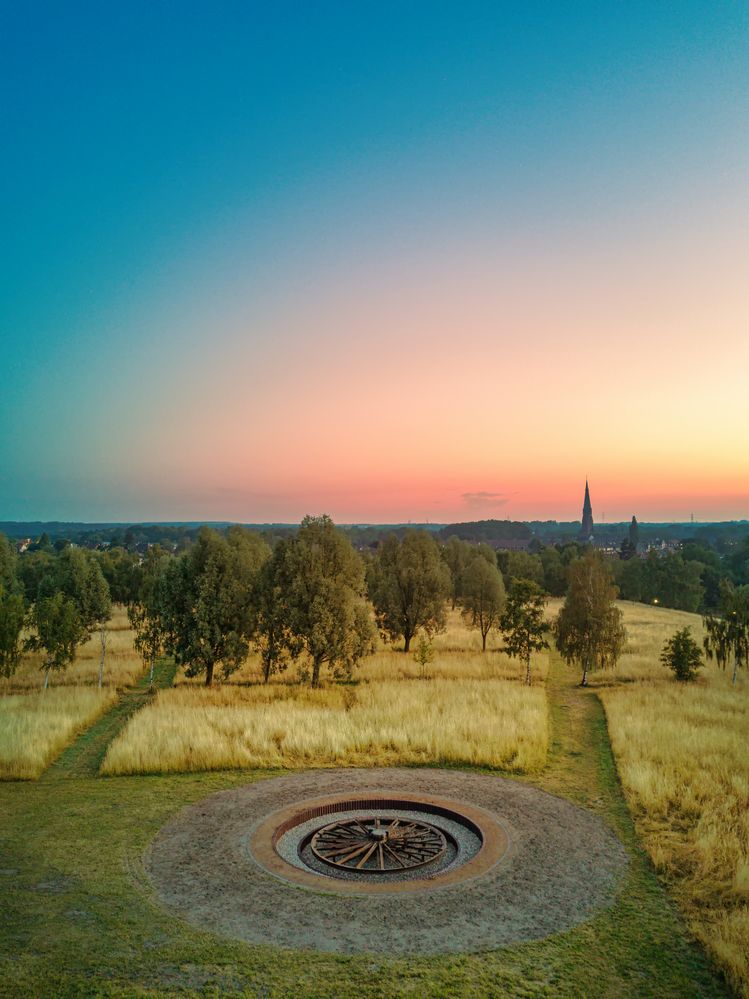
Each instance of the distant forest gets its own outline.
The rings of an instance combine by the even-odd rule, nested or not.
[[[30,538],[35,540],[45,535],[53,542],[60,539],[91,545],[106,543],[115,546],[161,543],[172,546],[193,540],[203,525],[220,530],[228,528],[234,522],[147,522],[130,524],[70,522],[9,521],[0,523],[0,533],[12,539]],[[501,548],[501,541],[530,541],[535,538],[544,544],[553,544],[575,539],[581,528],[581,522],[487,520],[446,524],[422,523],[337,525],[358,546],[374,544],[392,532],[400,537],[409,529],[423,529],[436,534],[441,541],[453,537]],[[739,541],[749,536],[749,520],[727,522],[679,523],[639,522],[639,534],[641,542],[702,540],[720,549],[721,544]],[[298,525],[286,523],[247,523],[242,525],[270,537],[282,537],[294,532]],[[594,536],[598,539],[621,540],[627,536],[629,522],[599,524],[594,527]]]

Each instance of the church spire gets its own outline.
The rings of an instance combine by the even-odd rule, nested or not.
[[[592,539],[593,535],[593,522],[592,507],[590,499],[588,480],[586,479],[584,501],[582,513],[582,521],[581,530],[579,535],[579,539],[586,542]]]

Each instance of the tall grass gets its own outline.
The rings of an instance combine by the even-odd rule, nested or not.
[[[32,779],[38,777],[78,732],[88,726],[117,699],[114,689],[80,688],[59,688],[33,694],[0,697],[0,779]]]
[[[322,690],[276,685],[268,687],[225,687],[214,690],[185,687],[159,692],[154,702],[133,718],[108,751],[101,771],[108,774],[143,773],[252,767],[361,766],[420,764],[465,764],[519,771],[537,771],[545,761],[548,741],[546,695],[542,688],[528,688],[498,680],[381,681],[356,687],[330,687]]]
[[[695,684],[679,685],[658,660],[663,641],[687,623],[699,639],[702,624],[695,614],[623,604],[630,647],[615,675],[631,684],[600,690],[619,773],[640,834],[655,866],[671,885],[695,933],[738,989],[749,997],[749,687],[744,679],[733,689],[727,675],[709,665]]]

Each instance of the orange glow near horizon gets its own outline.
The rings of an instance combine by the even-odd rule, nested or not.
[[[491,517],[572,520],[580,518],[585,475],[590,477],[595,520],[629,520],[741,519],[749,516],[749,455],[745,440],[749,310],[738,265],[721,270],[719,305],[700,282],[692,251],[673,244],[665,262],[633,253],[626,268],[579,250],[563,262],[533,246],[511,260],[503,253],[472,267],[439,253],[431,269],[392,259],[373,274],[338,271],[296,306],[285,304],[263,320],[260,350],[254,323],[238,314],[225,324],[232,329],[231,349],[207,360],[184,353],[166,407],[161,396],[149,430],[154,444],[150,461],[139,450],[120,456],[143,495],[151,493],[154,516],[294,522],[307,512],[328,512],[341,522],[450,521]]]

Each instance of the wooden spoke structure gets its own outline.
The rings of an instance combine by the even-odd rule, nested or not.
[[[447,848],[446,836],[437,828],[424,822],[396,817],[370,817],[347,819],[335,822],[318,830],[313,836],[310,845],[315,856],[325,863],[348,870],[375,874],[381,872],[411,869],[434,861],[443,856]]]

